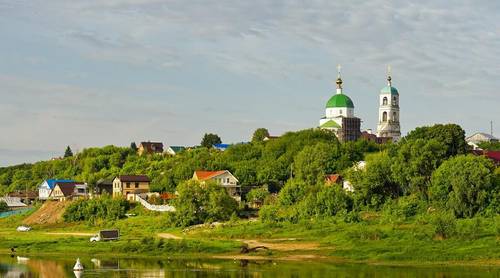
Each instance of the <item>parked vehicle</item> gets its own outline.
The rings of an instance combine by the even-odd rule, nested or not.
[[[28,226],[22,225],[23,226],[18,226],[16,230],[20,232],[26,232],[31,230],[32,228]]]
[[[118,240],[119,238],[119,230],[115,229],[113,230],[103,230],[99,231],[99,233],[94,236],[90,238],[90,242],[106,241],[113,240]]]

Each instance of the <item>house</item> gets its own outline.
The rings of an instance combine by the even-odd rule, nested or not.
[[[81,198],[87,197],[87,184],[79,182],[57,182],[54,187],[49,196],[49,199],[52,200],[64,201],[72,199]]]
[[[42,184],[38,186],[38,198],[41,200],[47,200],[51,192],[54,188],[55,184],[58,182],[74,182],[73,180],[65,179],[48,179],[50,180],[45,180]]]
[[[12,192],[8,194],[8,198],[9,197],[19,198],[21,202],[22,202],[28,205],[31,204],[37,200],[39,195],[37,191],[15,191],[17,192]]]
[[[213,145],[213,148],[219,150],[219,151],[223,151],[227,150],[228,147],[229,149],[230,144],[224,144],[220,143],[222,144],[217,144]]]
[[[138,153],[139,155],[148,154],[162,154],[164,150],[163,149],[163,143],[159,142],[151,142],[147,141],[149,142],[141,142],[138,148]]]
[[[135,195],[148,193],[150,186],[150,180],[148,176],[144,175],[123,175],[113,178],[113,197],[124,197],[128,200],[135,200]]]
[[[342,177],[338,174],[332,174],[330,175],[326,175],[325,179],[325,183],[326,185],[330,185],[337,184],[342,185],[343,181]]]
[[[496,166],[500,166],[500,151],[496,151],[478,150],[473,150],[472,153],[473,154],[477,156],[484,156],[490,159]]]
[[[263,141],[267,141],[277,139],[281,137],[279,136],[273,136],[269,135],[269,136],[264,137]]]
[[[203,183],[207,181],[212,181],[225,188],[226,188],[229,194],[238,201],[241,201],[241,187],[238,183],[238,179],[227,170],[222,170],[220,171],[195,171],[193,175],[193,179],[199,181]]]
[[[470,136],[465,139],[468,144],[473,147],[474,150],[479,149],[478,145],[481,143],[486,142],[497,142],[500,140],[492,135],[485,133],[476,133]]]
[[[101,179],[99,180],[98,180],[94,189],[94,194],[97,195],[107,194],[111,196],[113,193],[113,179]]]
[[[167,154],[174,155],[178,154],[180,152],[185,150],[186,148],[182,146],[169,146],[166,151]]]
[[[11,197],[8,196],[4,197],[0,197],[0,201],[2,201],[6,203],[10,210],[11,209],[17,209],[25,207],[27,207],[28,206],[24,203],[20,201],[22,200],[18,197]]]

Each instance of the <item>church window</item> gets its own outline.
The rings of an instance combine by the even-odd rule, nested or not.
[[[385,122],[387,121],[387,112],[383,112],[382,117],[382,121]]]
[[[383,105],[387,105],[388,104],[388,100],[387,97],[384,97],[383,100]]]
[[[340,109],[339,112],[340,115],[342,115],[342,109]]]
[[[393,100],[394,105],[397,105],[397,97],[395,96],[394,95]]]
[[[393,120],[396,121],[397,121],[396,114],[397,116],[396,112],[393,112]]]

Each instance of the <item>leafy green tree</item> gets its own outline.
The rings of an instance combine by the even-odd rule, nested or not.
[[[67,146],[66,150],[65,151],[64,156],[65,158],[70,157],[74,156],[73,155],[73,153],[70,147],[71,146]]]
[[[419,193],[426,196],[428,186],[429,186],[432,173],[446,158],[446,153],[447,149],[445,145],[435,139],[426,140],[422,139],[413,140],[407,141],[401,144],[393,160],[391,168],[393,180],[399,184],[404,194]]]
[[[249,202],[258,202],[263,203],[264,201],[270,194],[267,188],[265,187],[260,187],[250,190],[246,195],[246,200]]]
[[[352,210],[353,206],[353,201],[351,197],[345,192],[341,186],[328,186],[322,185],[317,192],[308,195],[302,202],[300,206],[300,210],[303,216],[307,218],[312,217],[329,217],[334,216],[340,213],[345,213]]]
[[[478,144],[479,147],[484,150],[495,151],[500,151],[500,142],[482,142]]]
[[[459,125],[453,124],[437,124],[430,127],[419,127],[412,131],[405,137],[403,141],[408,140],[414,140],[418,139],[429,140],[434,139],[444,144],[447,148],[446,155],[447,157],[454,156],[458,154],[465,154],[467,151],[467,144],[465,140],[465,132]]]
[[[223,143],[220,137],[216,134],[210,133],[205,133],[203,137],[201,142],[201,146],[208,148],[212,148],[213,146],[214,145]]]
[[[278,195],[278,203],[283,206],[290,206],[295,204],[304,199],[311,186],[299,180],[291,179],[285,185],[281,190]]]
[[[0,201],[0,212],[3,212],[8,211],[9,208],[6,202],[4,201]]]
[[[431,186],[429,191],[430,199],[437,204],[453,211],[456,216],[469,218],[482,211],[488,206],[498,186],[495,182],[494,167],[491,161],[484,157],[480,157],[471,155],[461,155],[444,162],[432,175]]]
[[[311,146],[307,146],[300,152],[299,152],[295,158],[294,167],[296,175],[296,178],[302,180],[311,185],[324,182],[325,175],[335,173],[339,170],[337,166],[337,161],[340,156],[340,148],[339,144],[321,142]]]
[[[259,128],[255,130],[252,137],[252,142],[262,142],[264,139],[270,135],[269,132],[266,128]]]

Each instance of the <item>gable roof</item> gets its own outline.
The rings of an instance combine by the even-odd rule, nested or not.
[[[150,182],[150,180],[148,176],[144,175],[121,175],[117,177],[121,182]]]
[[[198,180],[203,181],[205,181],[211,179],[215,177],[223,174],[227,172],[227,173],[231,173],[227,170],[215,171],[199,171],[199,170],[194,173]]]
[[[325,177],[325,181],[328,183],[335,183],[340,182],[342,178],[341,177],[339,174],[330,174],[332,175],[328,175]]]
[[[80,184],[82,183],[70,182],[62,182],[60,183],[56,183],[56,187],[59,187],[61,191],[65,197],[71,196],[74,192],[75,186],[76,184]],[[52,196],[52,193],[51,194]]]
[[[27,205],[21,202],[19,197],[9,197],[5,196],[7,197],[0,197],[0,201],[4,201],[7,205],[9,207],[26,207]]]
[[[56,183],[61,182],[75,182],[74,180],[66,179],[49,179],[43,182],[48,184],[46,185],[48,185],[50,189],[54,189]]]
[[[468,142],[474,142],[491,141],[498,141],[499,139],[490,134],[478,132],[470,136],[465,139]]]
[[[159,142],[141,142],[139,146],[140,147],[141,147],[147,151],[150,152],[159,152],[157,153],[163,152],[163,143]]]
[[[330,120],[324,123],[319,127],[323,128],[340,128],[341,126],[334,121],[332,120]]]
[[[186,149],[186,147],[182,146],[170,146],[169,148],[176,153]]]

